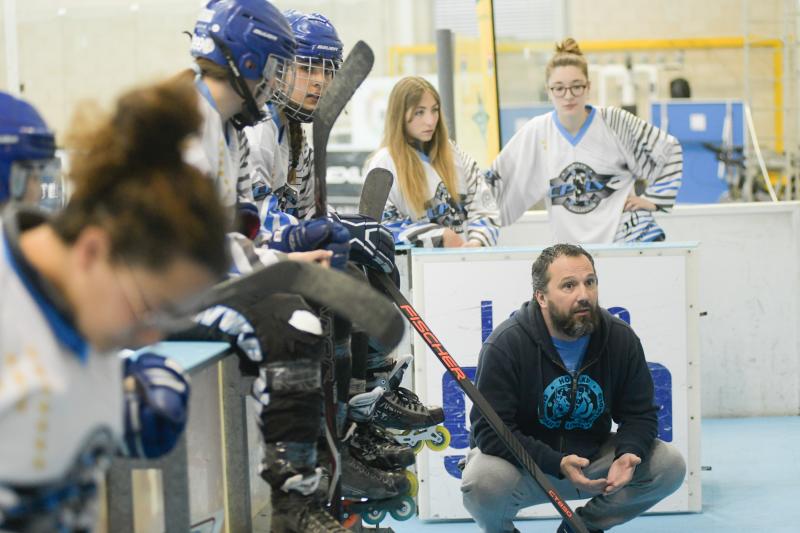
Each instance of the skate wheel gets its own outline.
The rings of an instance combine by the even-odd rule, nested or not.
[[[409,470],[405,470],[405,474],[410,484],[409,496],[414,497],[418,496],[419,486],[419,482],[417,477],[413,471]]]
[[[410,496],[405,496],[407,497],[402,498],[402,502],[400,506],[396,509],[392,510],[390,513],[395,520],[402,521],[408,520],[413,517],[416,513],[416,505],[414,501]]]
[[[436,436],[435,440],[427,440],[426,443],[429,448],[434,451],[442,451],[449,447],[451,440],[451,436],[449,430],[442,426],[436,426]]]
[[[368,513],[361,516],[363,521],[363,522],[369,525],[379,525],[385,518],[387,514],[385,510],[373,510]]]
[[[421,440],[419,441],[413,445],[412,449],[415,455],[418,455],[422,450],[424,446],[424,441]]]

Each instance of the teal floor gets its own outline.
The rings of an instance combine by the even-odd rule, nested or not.
[[[702,471],[703,511],[698,514],[685,514],[645,516],[613,529],[614,533],[705,533],[709,532],[752,533],[800,533],[800,417],[775,417],[777,418],[710,419],[702,422],[702,465],[711,467],[710,471]],[[434,533],[461,533],[477,531],[475,524],[470,522],[425,523],[415,519],[404,522],[397,522],[390,519],[383,523],[383,527],[391,527],[395,532]],[[559,523],[555,520],[520,520],[515,524],[521,533],[553,533]]]

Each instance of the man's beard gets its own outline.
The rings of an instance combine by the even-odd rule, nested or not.
[[[581,301],[573,308],[564,313],[557,310],[552,306],[549,306],[547,310],[554,328],[568,337],[575,338],[593,333],[599,322],[599,312],[597,304],[592,304],[587,301]],[[580,311],[588,311],[588,315],[578,317],[575,313]]]

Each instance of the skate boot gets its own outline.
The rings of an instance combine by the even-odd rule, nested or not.
[[[345,498],[352,499],[367,499],[380,500],[408,494],[411,486],[403,471],[386,471],[365,464],[360,461],[351,453],[350,446],[345,444],[342,451],[342,493]]]
[[[294,442],[279,442],[264,444],[265,457],[262,463],[261,476],[271,485],[272,515],[271,533],[347,533],[348,530],[343,527],[324,509],[324,504],[316,494],[322,470],[316,467],[316,443]]]
[[[413,359],[411,355],[399,356],[395,361],[383,359],[384,365],[379,367],[370,369],[367,386],[379,386],[388,388],[376,405],[373,416],[376,424],[388,430],[399,443],[412,447],[415,453],[419,453],[424,443],[437,452],[446,449],[450,442],[450,435],[447,429],[440,425],[444,420],[443,408],[436,406],[427,407],[421,403],[417,395],[400,385],[403,373]]]
[[[385,431],[379,427],[365,423],[355,423],[348,440],[351,454],[358,458],[361,462],[373,467],[383,470],[392,470],[403,469],[415,464],[415,455],[410,447],[400,444]]]
[[[396,520],[406,520],[415,514],[416,506],[412,497],[408,494],[411,487],[410,482],[402,470],[389,472],[366,465],[353,456],[349,446],[345,445],[342,454],[343,475],[342,480],[342,493],[344,501],[345,525],[351,525],[361,517],[367,524],[379,524],[389,512]]]
[[[348,443],[351,454],[362,463],[382,470],[400,470],[408,479],[411,484],[410,495],[416,496],[419,485],[414,472],[401,470],[415,463],[414,454],[410,447],[400,444],[385,431],[371,422],[375,407],[385,391],[380,386],[369,392],[355,395],[350,399],[349,419],[352,421],[344,440]]]

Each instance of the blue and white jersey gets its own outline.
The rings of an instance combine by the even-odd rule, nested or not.
[[[236,129],[230,122],[223,123],[212,97],[204,83],[195,81],[200,95],[199,104],[203,121],[199,138],[193,138],[184,154],[185,161],[195,166],[214,180],[223,205],[228,209],[231,225],[235,217],[238,207],[249,205],[258,208],[254,199],[249,163],[250,150],[245,133]],[[228,247],[233,261],[232,274],[248,273],[257,262],[267,265],[273,264],[279,260],[279,253],[260,246],[255,251],[252,243],[244,243],[248,240],[239,233],[231,232],[228,236]],[[262,231],[255,240],[262,243],[272,235]]]
[[[213,179],[223,205],[231,208],[231,214],[235,213],[236,204],[254,204],[248,161],[249,149],[246,136],[229,122],[224,123],[206,86],[202,81],[196,81],[200,95],[198,99],[201,115],[203,119],[199,138],[192,139],[184,154],[185,160],[199,169]]]
[[[414,214],[402,195],[394,162],[387,147],[381,148],[367,162],[365,173],[374,168],[383,168],[389,170],[395,178],[383,215],[383,223],[394,235],[396,244],[407,244],[426,247],[441,247],[444,230],[449,228],[467,240],[478,240],[483,247],[496,245],[499,234],[499,214],[491,191],[475,160],[460,149],[455,143],[451,143],[459,193],[458,198],[452,198],[443,181],[425,155],[419,153],[427,180],[429,197],[425,204],[425,212],[419,215]]]
[[[656,205],[659,211],[668,211],[674,204],[682,179],[682,151],[679,142],[673,137],[622,109],[610,107],[598,108],[587,106],[589,115],[581,130],[574,137],[561,125],[555,112],[533,118],[514,135],[495,160],[488,177],[496,196],[503,226],[512,224],[528,209],[543,199],[549,214],[554,242],[585,243],[601,243],[664,240],[664,233],[649,210],[622,212],[627,198],[633,192],[636,179],[646,180],[647,185],[643,197]]]
[[[0,223],[0,364],[0,485],[30,487],[60,482],[76,468],[77,459],[89,442],[101,435],[115,445],[120,442],[123,431],[123,365],[116,353],[99,353],[91,349],[75,328],[53,288],[34,272],[19,252],[17,241],[21,229],[37,225],[44,220],[36,214],[15,211],[9,208]]]
[[[253,194],[257,204],[264,231],[270,234],[283,225],[296,224],[298,219],[309,219],[314,215],[315,197],[315,187],[313,169],[313,152],[302,129],[300,139],[292,139],[288,125],[283,121],[280,112],[273,106],[268,106],[269,115],[268,119],[252,127],[244,128],[250,146],[249,163],[252,173]],[[292,169],[291,152],[292,141],[297,141],[300,148],[298,160],[290,181],[290,173]]]

